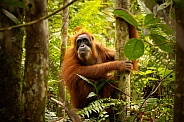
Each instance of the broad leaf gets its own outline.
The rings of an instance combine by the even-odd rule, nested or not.
[[[159,30],[157,29],[161,28],[163,32],[164,32],[168,35],[170,35],[174,34],[174,33],[171,27],[166,24],[165,24],[157,23],[159,24],[154,24],[149,27],[151,28]],[[160,33],[159,31],[158,35]]]
[[[144,54],[144,42],[143,44],[142,40],[139,40],[135,38],[133,38],[129,40],[126,44],[124,48],[124,52],[126,57],[130,60],[134,60],[138,58]]]
[[[151,37],[155,43],[155,44],[159,46],[161,50],[162,49],[164,51],[171,53],[173,53],[172,45],[166,42],[166,38],[160,35],[156,34],[151,34]]]
[[[159,27],[168,35],[170,35],[174,33],[170,26],[169,26],[166,24],[159,24]]]
[[[4,9],[2,9],[2,12],[10,19],[16,24],[22,23],[18,20],[18,18],[16,18],[13,14],[8,11]]]
[[[88,96],[86,97],[88,98],[90,98],[93,97],[98,95],[93,92],[90,92]]]
[[[98,93],[100,91],[107,81],[106,79],[103,79],[98,82],[101,83],[97,86],[96,93]]]
[[[132,15],[128,12],[124,10],[114,10],[113,13],[115,15],[118,17],[121,17],[122,18],[130,24],[136,27],[138,26],[137,22]]]
[[[151,14],[147,14],[144,20],[144,25],[147,26],[145,25],[150,25],[157,24],[160,20],[156,18],[153,18],[155,17]]]
[[[82,76],[78,74],[77,74],[80,78],[84,80],[95,87],[96,86],[92,83],[94,82],[92,82],[88,79],[83,76]]]

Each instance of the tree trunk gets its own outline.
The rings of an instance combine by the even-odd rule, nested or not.
[[[22,75],[21,70],[22,51],[23,31],[20,30],[20,28],[9,30],[0,32],[0,121],[3,122],[21,122],[22,113],[21,112],[22,108],[21,101],[21,79]],[[22,9],[21,12],[19,8],[12,7],[8,6],[7,7],[5,3],[3,7],[0,4],[0,28],[7,27],[11,26],[16,24],[9,18],[9,17],[5,15],[4,10],[9,12],[14,15],[17,19],[18,20],[22,22],[23,17],[22,14]]]
[[[47,90],[48,73],[49,69],[49,64],[48,43],[48,22],[49,21],[45,20],[32,25],[26,27],[26,42],[25,46],[26,50],[25,74],[25,85],[24,89],[25,103],[25,110],[24,108],[25,116],[24,121],[29,122],[44,122],[45,120],[45,102]],[[47,13],[47,0],[26,0],[26,4],[27,8],[25,12],[26,16],[25,18],[26,22],[36,20],[46,15]]]
[[[116,33],[115,40],[116,54],[116,59],[119,60],[123,60],[127,61],[128,59],[125,57],[124,52],[124,47],[126,43],[129,39],[129,33],[128,26],[127,22],[122,19],[123,18],[116,17]],[[129,108],[130,96],[130,75],[124,72],[125,73],[121,73],[117,74],[120,75],[119,84],[119,89],[120,89],[125,93],[119,92],[118,93],[118,98],[124,100],[126,103],[127,101],[127,106],[122,108],[121,113],[125,113],[125,115],[129,115],[128,111],[126,110]],[[116,0],[116,9],[121,9],[123,8],[128,10],[129,8],[129,0]],[[125,121],[125,117],[121,114],[120,115],[118,118],[118,120]],[[125,95],[126,93],[127,95]],[[127,96],[128,94],[129,96]]]
[[[66,49],[68,37],[68,23],[69,15],[68,17],[69,7],[68,7],[66,8],[62,11],[62,21],[61,36],[61,47],[60,52],[61,56],[60,59],[61,71],[62,69],[62,64],[65,52],[66,52]],[[65,104],[66,90],[66,88],[62,80],[62,78],[58,86],[59,88],[58,87],[59,91],[59,101]],[[69,3],[69,0],[63,0],[63,6]],[[60,106],[58,113],[61,115],[62,111],[60,110],[62,110]]]
[[[176,11],[175,9],[176,15],[176,49],[177,47],[176,54],[176,73],[175,90],[174,107],[174,122],[184,122],[184,74],[183,76],[184,68],[184,40],[183,36],[184,32],[184,1],[182,0],[178,0],[176,3]]]

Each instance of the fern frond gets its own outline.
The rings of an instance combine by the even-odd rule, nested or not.
[[[108,116],[109,118],[108,112],[106,110],[111,107],[114,107],[120,105],[124,103],[124,101],[118,99],[104,98],[105,99],[101,99],[94,101],[91,103],[86,107],[78,112],[78,114],[85,118],[90,118],[90,121],[94,120],[98,120],[98,121],[106,119]]]
[[[140,1],[142,0],[137,0],[137,1],[140,6],[141,12],[145,14],[152,14],[151,10],[148,9],[144,3],[145,2]]]

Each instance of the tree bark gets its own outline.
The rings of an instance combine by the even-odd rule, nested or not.
[[[129,36],[128,23],[124,20],[122,18],[116,17],[116,31],[115,42],[116,52],[116,59],[119,60],[123,60],[127,61],[128,59],[125,57],[124,52],[124,47],[126,43],[129,39]],[[125,73],[118,73],[118,74],[120,77],[118,87],[125,93],[119,92],[118,93],[118,98],[123,100],[128,103],[126,104],[128,105],[124,106],[120,112],[123,113],[127,113],[124,115],[129,115],[128,111],[126,110],[129,108],[130,96],[130,75],[124,72]],[[121,9],[123,8],[129,10],[129,0],[116,0],[116,9]],[[118,120],[123,121],[125,121],[125,117],[121,114],[118,118]],[[127,95],[125,95],[126,93]],[[128,94],[129,96],[127,96]]]
[[[22,75],[21,70],[22,51],[23,33],[20,28],[16,28],[16,29],[9,30],[0,32],[0,121],[3,122],[21,122],[22,112],[21,114],[22,109],[21,102],[21,79]],[[5,4],[4,6],[0,6],[0,28],[7,27],[11,26],[16,24],[4,13],[3,14],[3,10],[5,10],[9,12],[15,16],[21,23],[23,18],[22,12],[23,11],[16,7],[11,7]]]
[[[25,80],[24,94],[25,106],[24,113],[25,111],[24,121],[29,122],[44,122],[45,120],[45,102],[47,90],[48,73],[49,69],[49,64],[48,43],[48,22],[46,19],[35,24],[26,27],[26,42],[25,46],[26,50],[25,74],[24,80]],[[25,17],[26,22],[27,22],[39,19],[41,17],[45,16],[47,13],[47,0],[27,0],[25,1],[27,8],[25,12],[26,16]]]
[[[177,0],[176,3],[176,10],[175,8],[176,16],[176,74],[175,89],[174,106],[174,122],[184,122],[184,74],[183,76],[184,69],[184,65],[183,67],[184,61],[184,40],[183,36],[184,32],[184,1],[182,0]]]
[[[69,11],[69,7],[65,8],[62,12],[62,21],[61,36],[61,45],[60,53],[61,55],[60,60],[61,72],[62,70],[62,64],[65,52],[66,52],[66,49],[68,37],[68,25],[69,17],[68,13]],[[59,101],[65,104],[66,90],[66,88],[62,79],[61,77],[61,80],[58,85],[59,93]],[[63,6],[69,3],[69,0],[63,0]],[[62,110],[60,107],[58,112],[60,116],[62,115],[62,111],[60,110]]]

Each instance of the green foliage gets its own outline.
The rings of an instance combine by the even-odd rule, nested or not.
[[[144,99],[141,97],[145,98],[149,95],[158,87],[158,89],[151,95],[149,99],[154,99],[157,101],[155,103],[148,106],[143,106],[140,111],[143,114],[142,119],[150,119],[158,121],[172,121],[173,117],[173,96],[175,76],[174,69],[174,58],[173,49],[175,42],[175,36],[173,31],[170,26],[166,24],[162,18],[156,17],[156,13],[152,13],[144,4],[144,3],[139,0],[137,0],[141,11],[136,17],[136,21],[138,21],[138,27],[139,35],[140,39],[144,42],[144,55],[141,56],[139,60],[139,72],[133,75],[131,82],[132,97],[137,100],[132,100],[139,105],[138,109]],[[135,115],[129,118],[134,120]],[[157,85],[161,82],[160,86]]]
[[[86,30],[90,32],[94,35],[96,40],[106,44],[110,44],[111,47],[113,43],[114,45],[114,38],[113,38],[115,34],[114,25],[114,15],[112,14],[113,8],[111,7],[113,3],[108,2],[107,4],[108,6],[103,5],[101,1],[97,0],[94,0],[92,1],[78,2],[72,6],[70,8],[70,15],[69,20],[70,18],[69,25],[69,32],[71,33],[75,27],[81,26],[83,30]]]
[[[173,110],[170,108],[173,108],[173,104],[171,103],[173,103],[172,99],[166,100],[164,100],[156,98],[148,98],[145,103],[145,99],[137,100],[138,101],[134,102],[134,106],[132,106],[132,109],[134,109],[134,112],[140,116],[142,113],[142,118],[140,119],[147,120],[155,120],[159,122],[166,122],[171,121],[172,116],[173,114]],[[144,101],[144,104],[140,111],[139,112],[138,114],[137,112],[137,106],[141,106],[143,103]],[[136,115],[129,117],[129,121],[130,121],[134,120],[135,116]]]
[[[106,110],[111,107],[112,110],[113,108],[114,107],[125,103],[121,100],[116,99],[104,98],[105,99],[101,99],[94,101],[91,103],[86,107],[78,112],[78,114],[85,118],[90,118],[85,120],[87,120],[92,122],[96,122],[96,121],[100,122],[105,120],[108,116],[109,118],[108,112]]]
[[[159,19],[154,17],[152,14],[147,14],[144,19],[144,26],[148,26],[153,25],[156,23],[159,23]]]
[[[130,39],[127,43],[124,48],[125,56],[129,58],[130,60],[134,60],[140,57],[144,54],[144,42],[143,44],[142,40],[139,40],[135,38],[131,38],[133,39]]]
[[[150,46],[157,46],[162,50],[171,53],[173,53],[173,49],[174,45],[172,38],[171,40],[168,35],[174,36],[172,35],[174,34],[172,31],[169,26],[164,23],[161,19],[154,17],[154,16],[149,10],[149,13],[144,16],[142,16],[140,20],[135,20],[135,19],[130,13],[125,10],[114,10],[113,14],[114,13],[117,16],[122,18],[130,24],[138,28],[138,31],[139,29],[142,36],[139,40],[139,41],[135,39],[131,39],[125,46],[125,51],[124,49],[125,55],[130,59],[128,60],[133,60],[137,58],[140,58],[144,53],[144,43],[149,43]],[[139,2],[142,8],[143,7],[145,11],[148,11],[145,7],[144,3],[140,2]],[[147,36],[149,40],[145,40]],[[162,8],[161,6],[160,8]],[[155,44],[157,45],[154,45]]]
[[[58,118],[54,112],[50,112],[47,108],[45,111],[45,118],[47,122],[50,121],[51,121]]]
[[[62,18],[61,14],[56,14],[56,15],[51,17],[50,19],[49,17],[49,28],[50,32],[49,39],[49,50],[50,64],[50,68],[49,79],[56,80],[54,81],[59,81],[60,79],[60,48],[61,36],[60,38],[61,30],[61,16]],[[62,2],[51,0],[49,2],[49,6],[48,11],[51,12],[59,8],[61,3]]]
[[[173,71],[173,60],[167,58],[166,55],[160,52],[154,52],[154,57],[151,55],[145,59],[144,60],[141,65],[139,73],[135,74],[132,78],[131,83],[132,84],[131,89],[135,89],[137,90],[132,90],[132,96],[134,99],[138,99],[139,100],[135,103],[139,103],[139,101],[144,101],[143,99],[139,99],[142,97],[145,98],[158,87],[158,89],[155,91],[156,92],[149,97],[154,98],[152,99],[157,98],[157,104],[153,106],[149,106],[141,108],[141,112],[144,112],[144,117],[149,117],[149,116],[155,119],[157,119],[164,118],[165,120],[172,120],[173,112],[173,95],[175,75]],[[158,85],[161,81],[161,85],[159,87],[158,86]],[[167,59],[163,60],[164,56]],[[163,62],[162,62],[158,59],[162,59]],[[167,119],[165,115],[167,115]],[[166,66],[164,65],[167,64]]]
[[[139,8],[142,14],[152,14],[152,12],[148,9],[144,3],[145,2],[143,2],[140,0],[135,0],[138,2]]]
[[[166,3],[159,5],[156,11],[152,12],[147,8],[141,0],[137,0],[137,5],[133,4],[131,5],[137,6],[141,13],[137,13],[137,15],[133,15],[126,11],[122,10],[115,10],[112,6],[116,1],[108,1],[112,3],[107,3],[107,6],[103,6],[103,4],[98,0],[90,1],[86,0],[85,2],[76,2],[74,5],[70,6],[69,31],[69,36],[73,34],[73,29],[78,26],[82,26],[83,30],[87,30],[94,34],[95,38],[99,41],[106,44],[110,47],[114,47],[115,26],[115,22],[114,15],[124,18],[129,23],[136,26],[136,28],[139,32],[139,39],[130,39],[126,46],[124,51],[126,56],[131,60],[139,58],[139,71],[136,73],[131,75],[131,96],[132,98],[130,111],[131,113],[129,120],[133,121],[138,112],[140,106],[148,95],[156,88],[161,80],[161,84],[158,89],[146,102],[140,110],[143,114],[142,118],[148,119],[152,118],[156,121],[171,121],[173,117],[173,96],[175,75],[174,70],[174,63],[175,65],[174,57],[175,57],[173,49],[175,42],[175,36],[173,31],[170,26],[167,25],[163,18],[156,16],[158,11],[161,11],[161,9],[165,9],[170,3]],[[60,72],[60,43],[61,21],[61,13],[55,15],[49,19],[49,23],[50,35],[49,39],[50,53],[50,64],[49,87],[49,92],[53,97],[57,98],[57,84],[59,80]],[[90,117],[89,121],[101,121],[108,117],[108,113],[106,111],[107,108],[118,109],[120,104],[125,104],[124,102],[117,99],[98,99],[85,108],[78,113],[83,117]],[[99,91],[107,81],[102,80],[94,83],[85,79],[83,76],[79,76],[84,80],[91,84],[95,87],[95,91],[90,93],[87,97],[96,97]],[[59,8],[62,3],[59,1],[50,0],[48,9],[50,13],[58,8]],[[49,111],[56,112],[56,104],[48,100],[48,105]],[[122,116],[126,116],[123,113]]]
[[[122,18],[130,24],[136,27],[138,26],[138,24],[136,20],[134,18],[128,11],[124,10],[114,10],[113,14],[117,16],[117,17],[121,17]]]
[[[171,44],[167,44],[167,42],[165,41],[167,41],[165,37],[160,35],[154,34],[152,34],[150,35],[156,45],[158,45],[160,48],[161,49],[164,51],[171,53],[173,53],[172,45]]]
[[[97,27],[99,23],[100,24],[99,20],[102,19],[103,16],[99,16],[100,10],[99,12],[99,8],[101,5],[100,6],[101,2],[101,1],[96,0],[92,1],[87,1],[84,3],[80,2],[75,4],[79,4],[76,6],[72,6],[74,7],[74,11],[71,11],[73,16],[69,16],[71,17],[71,21],[69,23],[69,28],[73,29],[74,28],[78,26],[81,26],[87,29],[88,30],[90,30],[95,31],[93,30],[92,30],[96,25]]]
[[[88,79],[83,76],[82,76],[78,74],[77,74],[79,77],[85,81],[90,84],[96,89],[96,88],[95,84]]]
[[[90,93],[87,98],[97,96],[98,97],[97,93],[98,95],[98,93],[107,82],[111,83],[116,81],[112,80],[108,79],[110,80],[105,79],[102,79],[98,81],[93,82],[83,76],[82,76],[78,74],[77,74],[79,77],[85,81],[90,84],[94,87],[95,91]]]

